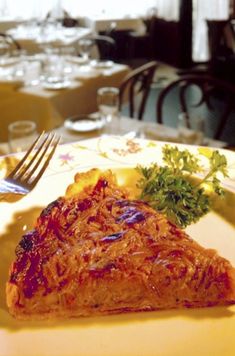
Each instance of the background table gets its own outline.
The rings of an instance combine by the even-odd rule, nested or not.
[[[46,90],[40,84],[36,86],[24,86],[19,88],[0,82],[0,110],[1,114],[0,121],[0,142],[7,141],[7,128],[10,123],[17,120],[34,120],[37,124],[38,131],[46,130],[50,130],[63,124],[64,119],[79,114],[85,114],[93,112],[97,110],[96,96],[98,88],[105,86],[118,86],[124,77],[130,70],[128,66],[120,64],[114,64],[111,68],[95,70],[85,70],[78,66],[78,68],[71,80],[71,84],[68,88],[61,90]]]
[[[126,30],[143,31],[144,25],[141,18],[137,17],[125,17],[127,18],[115,17],[111,18],[110,16],[100,15],[96,16],[88,16],[83,19],[84,25],[89,28],[93,31],[106,31],[110,30],[114,25],[115,29],[116,30]]]
[[[1,17],[0,24],[0,32],[5,32],[12,28],[16,27],[22,24],[27,20],[25,19],[12,17],[10,16],[3,16],[5,17]]]

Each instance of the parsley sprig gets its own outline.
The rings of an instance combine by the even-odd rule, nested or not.
[[[138,166],[137,169],[141,175],[141,177],[137,184],[141,191],[140,198],[147,202],[155,209],[164,213],[168,219],[177,225],[184,228],[192,223],[196,222],[211,209],[211,196],[208,192],[208,188],[212,191],[219,195],[223,195],[224,191],[220,184],[220,180],[218,177],[218,173],[225,177],[228,176],[227,167],[227,161],[225,156],[216,151],[208,151],[204,155],[209,161],[209,170],[205,172],[198,157],[194,155],[186,149],[181,151],[176,147],[165,145],[162,150],[163,156],[163,161],[166,165],[160,166],[155,163],[148,167]],[[197,173],[204,174],[203,178],[199,181],[194,178]]]

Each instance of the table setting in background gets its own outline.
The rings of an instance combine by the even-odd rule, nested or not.
[[[98,88],[105,86],[118,86],[130,69],[127,65],[120,64],[109,61],[99,61],[98,59],[86,60],[82,57],[75,54],[72,47],[54,48],[50,47],[44,52],[33,55],[29,55],[23,51],[19,51],[18,54],[2,56],[0,64],[0,94],[1,128],[0,139],[2,142],[7,141],[7,127],[9,123],[18,120],[32,120],[36,122],[38,130],[50,130],[63,124],[65,119],[78,114],[87,114],[97,110],[96,96]]]
[[[72,46],[76,46],[79,39],[88,36],[92,33],[90,29],[82,27],[67,28],[58,23],[48,23],[39,25],[32,23],[28,24],[22,24],[18,26],[7,31],[15,40],[17,40],[21,47],[26,50],[30,54],[40,53],[42,46],[49,45],[54,48]]]

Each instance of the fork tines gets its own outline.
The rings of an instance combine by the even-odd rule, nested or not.
[[[47,167],[53,155],[60,140],[60,137],[57,137],[56,134],[49,134],[44,135],[44,131],[35,141],[26,153],[22,160],[18,164],[7,178],[20,180],[23,183],[30,185],[31,187],[35,185],[39,180]],[[33,155],[31,158],[31,152]]]

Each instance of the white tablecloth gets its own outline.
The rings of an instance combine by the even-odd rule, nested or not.
[[[27,20],[20,18],[15,18],[9,16],[5,16],[0,19],[0,32],[5,32],[24,23]]]

